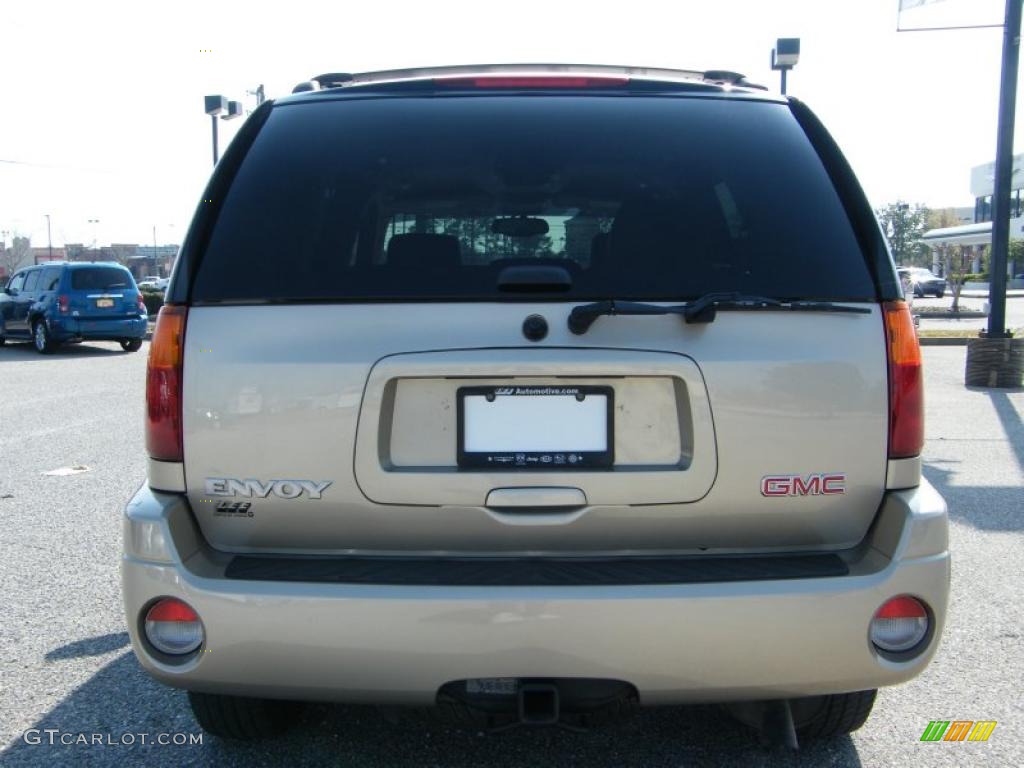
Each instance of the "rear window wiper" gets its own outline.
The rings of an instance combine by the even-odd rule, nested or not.
[[[568,325],[571,332],[578,335],[586,333],[597,318],[603,315],[653,315],[676,314],[682,316],[687,324],[713,322],[718,310],[830,312],[868,314],[871,310],[864,307],[852,307],[825,301],[794,300],[789,301],[735,292],[718,292],[707,294],[684,304],[664,306],[640,302],[605,300],[574,307],[569,316]]]

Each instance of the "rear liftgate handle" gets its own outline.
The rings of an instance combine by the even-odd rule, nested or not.
[[[582,515],[587,505],[587,497],[581,489],[573,487],[512,487],[493,489],[488,493],[485,504],[489,514],[500,522],[511,525],[562,525],[573,521]]]

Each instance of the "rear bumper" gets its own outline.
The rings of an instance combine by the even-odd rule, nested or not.
[[[135,318],[109,319],[99,318],[95,319],[68,317],[52,318],[47,321],[52,337],[58,341],[66,341],[74,339],[93,340],[141,339],[146,335],[148,320],[146,316]]]
[[[933,656],[945,621],[950,569],[945,503],[929,484],[889,493],[867,538],[857,549],[842,553],[850,573],[840,577],[630,586],[415,586],[238,580],[223,577],[230,556],[210,550],[203,542],[184,497],[141,489],[126,509],[122,573],[124,602],[133,648],[143,666],[157,679],[176,687],[212,692],[295,699],[418,704],[433,703],[438,688],[448,681],[482,677],[584,677],[623,680],[635,685],[644,704],[777,698],[867,689],[904,682],[918,674]],[[883,601],[898,594],[912,594],[930,605],[936,624],[924,652],[910,660],[895,662],[875,654],[868,639],[868,622]],[[180,597],[194,607],[205,625],[206,641],[201,652],[180,664],[157,658],[140,637],[140,615],[160,596]]]

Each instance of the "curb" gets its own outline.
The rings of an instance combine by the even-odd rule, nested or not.
[[[919,337],[919,344],[922,346],[966,346],[971,337]]]

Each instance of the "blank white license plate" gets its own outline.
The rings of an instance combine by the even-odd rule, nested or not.
[[[462,387],[458,391],[459,441],[458,449],[459,465],[465,467],[500,469],[583,469],[610,466],[613,462],[612,416],[613,392],[612,387],[594,386],[490,386],[486,387]]]

